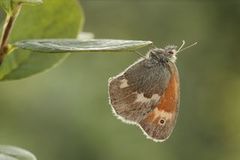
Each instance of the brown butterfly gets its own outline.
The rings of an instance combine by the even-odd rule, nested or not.
[[[125,71],[114,77],[109,79],[109,95],[112,108],[115,115],[124,122],[138,125],[147,137],[155,141],[160,142],[166,140],[171,134],[175,126],[179,108],[180,99],[179,76],[177,68],[175,64],[176,58],[176,54],[196,44],[196,43],[184,48],[185,40],[179,49],[175,46],[167,46],[163,49],[159,48],[152,49],[147,53],[146,57],[140,59],[126,69]]]

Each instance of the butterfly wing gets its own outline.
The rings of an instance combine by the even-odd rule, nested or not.
[[[122,73],[114,77],[109,79],[109,91],[110,103],[113,109],[113,112],[121,119],[126,122],[137,124],[141,127],[144,132],[150,137],[154,139],[164,139],[170,135],[172,129],[168,129],[174,127],[176,116],[178,114],[173,114],[170,116],[170,111],[177,111],[178,105],[179,95],[177,83],[178,83],[178,78],[177,69],[174,64],[169,65],[167,64],[157,62],[151,59],[141,59],[129,67]],[[164,127],[161,123],[156,121],[162,120],[163,118],[166,122],[164,126],[168,126],[173,125],[173,127]],[[172,97],[167,97],[174,95],[169,91],[175,86],[173,93],[176,93],[176,96]],[[172,75],[175,71],[177,75],[176,75],[174,79]],[[171,103],[167,104],[169,99],[171,99]],[[166,91],[170,92],[167,95]],[[159,112],[156,110],[159,109]]]

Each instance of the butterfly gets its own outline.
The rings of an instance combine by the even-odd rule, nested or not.
[[[167,46],[164,48],[156,48],[149,50],[145,57],[142,57],[117,76],[110,78],[108,84],[109,101],[115,115],[124,122],[139,126],[147,137],[157,142],[165,141],[171,134],[175,126],[178,114],[180,101],[180,94],[179,75],[178,70],[175,64],[176,60],[176,54],[198,43],[194,43],[184,48],[185,41],[184,41],[177,51],[177,46],[171,45]]]

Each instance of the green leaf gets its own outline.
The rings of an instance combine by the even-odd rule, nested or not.
[[[36,7],[28,6],[24,6],[17,20],[10,39],[10,43],[18,41],[22,39],[59,38],[76,38],[79,31],[82,27],[83,21],[83,14],[80,6],[78,0],[45,0],[44,5],[34,6]],[[65,59],[69,54],[64,53],[60,54],[48,54],[36,53],[35,51],[33,55],[31,51],[23,50],[18,49],[12,52],[5,56],[4,60],[0,68],[0,80],[11,80],[23,78],[39,73],[48,69],[54,66]],[[68,12],[70,8],[71,12]]]
[[[37,160],[35,156],[31,153],[28,151],[17,147],[4,145],[0,145],[0,160]]]
[[[77,52],[93,52],[102,51],[106,52],[119,51],[132,51],[145,46],[152,44],[152,42],[150,41],[145,41],[125,40],[121,40],[101,39],[84,40],[70,39],[47,39],[45,40],[26,40],[18,42],[14,44],[17,47],[38,52],[56,53]]]

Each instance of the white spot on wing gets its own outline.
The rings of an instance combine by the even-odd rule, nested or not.
[[[159,101],[160,97],[158,94],[153,94],[151,98],[147,98],[143,96],[145,95],[142,93],[141,94],[137,94],[137,96],[135,102],[146,103],[150,103],[152,101],[156,101],[154,102]]]
[[[151,99],[155,101],[159,101],[160,100],[160,96],[157,94],[153,94],[151,98]]]
[[[128,84],[128,80],[124,79],[121,80],[120,88],[125,88],[129,86]]]

